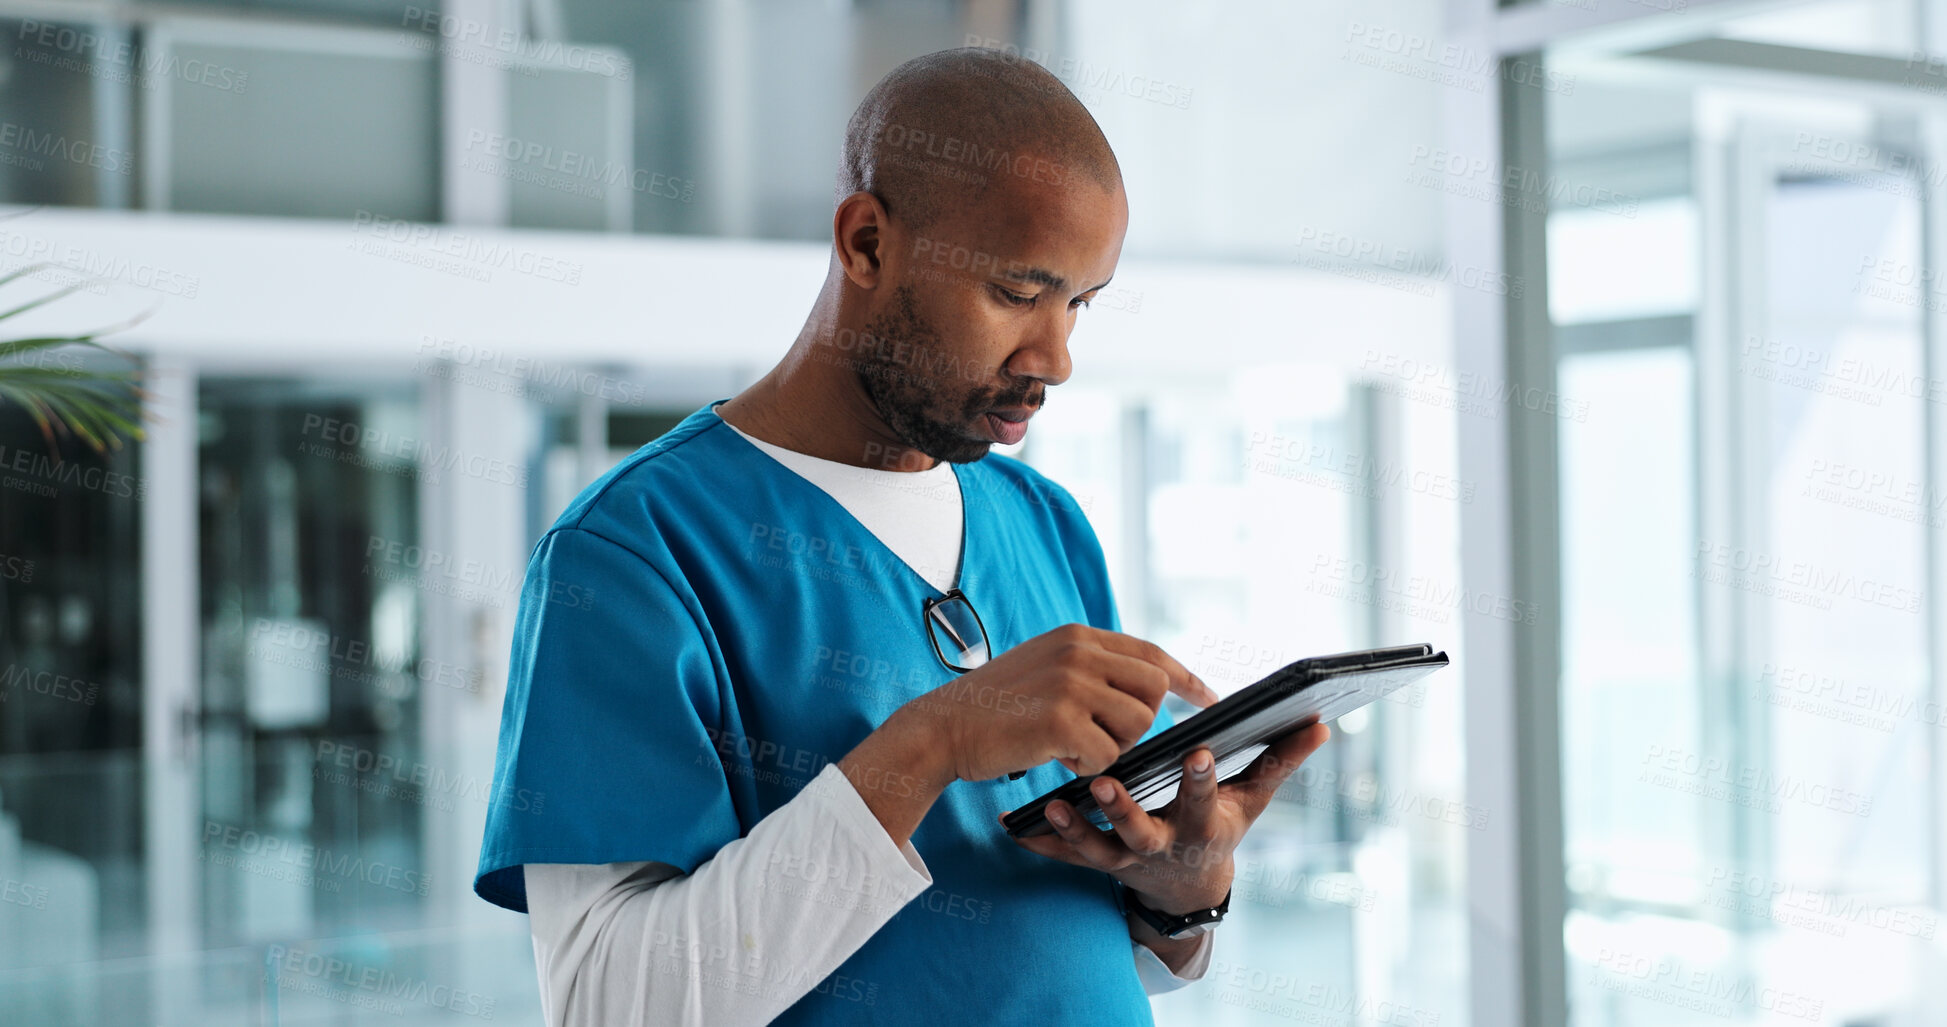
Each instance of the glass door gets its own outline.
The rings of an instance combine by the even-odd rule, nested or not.
[[[1728,799],[1728,856],[1706,869],[1701,899],[1744,948],[1750,979],[1841,1019],[1880,1020],[1920,1007],[1920,981],[1936,976],[1928,869],[1932,860],[1928,760],[1940,727],[1926,723],[1931,639],[1940,610],[1927,585],[1943,508],[1931,500],[1941,485],[1928,470],[1930,408],[1944,397],[1930,388],[1929,315],[1943,298],[1925,242],[1928,176],[1916,148],[1902,144],[1898,113],[1869,110],[1854,122],[1878,125],[1875,135],[1854,134],[1836,117],[1785,124],[1757,115],[1740,122],[1729,197],[1745,219],[1728,279],[1737,296],[1726,381],[1730,440],[1740,468],[1720,497],[1731,530],[1699,538],[1695,567],[1701,592],[1714,598],[1726,629],[1742,640],[1727,664],[1720,707],[1731,713],[1712,790]]]
[[[122,996],[96,989],[85,975],[63,972],[144,952],[148,926],[144,869],[142,647],[126,640],[141,639],[141,517],[151,497],[139,445],[99,454],[72,437],[48,439],[23,407],[0,402],[0,1023],[115,1023],[140,1018]],[[86,364],[72,352],[47,355],[42,366],[78,369]]]
[[[1938,205],[1925,119],[1912,106],[1775,75],[1762,92],[1731,75],[1603,56],[1561,66],[1591,87],[1549,101],[1550,175],[1631,197],[1629,217],[1561,208],[1548,214],[1548,302],[1560,391],[1588,413],[1559,423],[1563,622],[1562,737],[1568,914],[1565,930],[1571,1021],[1579,1025],[1922,1022],[1938,1005],[1935,894],[1940,607],[1933,588],[1947,503],[1940,502],[1938,312],[1947,306],[1928,220]]]

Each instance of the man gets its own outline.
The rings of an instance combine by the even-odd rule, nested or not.
[[[1112,277],[1128,219],[1118,166],[1098,125],[1047,71],[991,50],[934,53],[901,65],[871,90],[850,120],[839,177],[829,277],[795,343],[777,367],[734,399],[704,407],[585,489],[535,548],[521,604],[477,893],[529,915],[549,1024],[1149,1023],[1148,997],[1202,975],[1214,938],[1169,918],[1208,919],[1228,902],[1235,845],[1281,783],[1328,735],[1322,724],[1278,739],[1239,779],[1217,786],[1206,749],[1188,756],[1180,797],[1151,815],[1110,778],[1096,782],[1112,833],[1053,803],[1057,834],[1015,843],[999,825],[1004,813],[1076,775],[1092,775],[1172,719],[1160,707],[1166,691],[1206,706],[1216,694],[1158,647],[1120,633],[1100,546],[1071,496],[1021,463],[987,453],[1023,438],[1029,418],[1071,371],[1066,345],[1078,312]]]

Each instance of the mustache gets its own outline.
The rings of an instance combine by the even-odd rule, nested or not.
[[[1037,411],[1046,401],[1046,387],[1038,382],[1016,389],[997,389],[977,394],[969,405],[972,411],[983,411],[1001,408],[1027,407]]]

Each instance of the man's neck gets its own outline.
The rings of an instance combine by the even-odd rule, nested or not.
[[[803,353],[803,337],[784,361],[740,394],[715,408],[719,417],[751,437],[800,453],[853,466],[896,471],[920,471],[932,469],[939,461],[903,444],[886,425],[857,383],[835,381],[836,365],[819,366]]]

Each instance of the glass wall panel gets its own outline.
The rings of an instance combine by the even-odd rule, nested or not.
[[[1559,422],[1563,594],[1562,761],[1570,910],[1566,933],[1572,1022],[1581,1025],[1928,1021],[1938,1001],[1927,981],[1938,972],[1937,725],[1930,723],[1940,607],[1928,591],[1939,543],[1934,464],[1937,272],[1927,224],[1939,182],[1922,156],[1931,127],[1901,98],[1840,87],[1802,71],[1841,66],[1764,49],[1777,45],[1875,53],[1911,41],[1910,4],[1805,4],[1725,22],[1717,35],[1753,44],[1675,66],[1628,52],[1644,38],[1579,41],[1550,56],[1552,67],[1593,87],[1550,96],[1545,128],[1551,180],[1602,183],[1633,202],[1610,212],[1551,208],[1546,252],[1559,390],[1587,412]],[[1689,44],[1666,31],[1657,54]]]
[[[128,47],[134,37],[127,29],[99,22],[54,22],[38,18],[0,19],[0,31],[11,45],[0,53],[0,201],[19,203],[121,208],[131,204],[138,172],[129,106],[136,92],[136,64]]]
[[[189,80],[164,75],[149,88],[149,101],[162,109],[148,123],[168,136],[146,198],[151,205],[181,211],[344,218],[438,220],[437,65],[431,54],[403,45],[406,37],[396,33],[362,33],[323,47],[307,46],[303,35],[287,34],[279,41],[208,31],[194,32],[178,26],[148,36],[160,69],[188,67],[204,69]]]
[[[1255,368],[1226,389],[1181,389],[1151,397],[1133,437],[1145,440],[1146,559],[1147,636],[1179,656],[1220,693],[1232,692],[1303,656],[1423,640],[1458,656],[1457,612],[1463,603],[1451,540],[1460,505],[1473,497],[1454,474],[1452,412],[1363,385],[1330,368],[1285,365]],[[1418,1022],[1466,1022],[1462,847],[1481,822],[1459,789],[1459,693],[1453,676],[1441,675],[1338,720],[1333,741],[1288,780],[1238,852],[1233,918],[1213,959],[1211,986],[1188,989],[1156,1001],[1160,1023],[1264,1024],[1383,1015]],[[1171,698],[1179,717],[1194,710]]]
[[[118,960],[145,952],[148,925],[144,865],[140,510],[152,492],[135,447],[100,455],[71,437],[49,442],[24,409],[0,404],[0,1020],[9,1023],[111,1023],[134,1018],[138,1007],[94,987],[85,977],[46,973],[38,968]],[[71,353],[50,354],[42,366],[72,369],[88,366]]]

